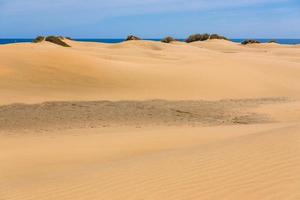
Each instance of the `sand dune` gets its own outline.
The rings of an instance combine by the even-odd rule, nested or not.
[[[0,104],[5,104],[21,102],[34,103],[46,101],[69,100],[136,100],[159,99],[187,100],[196,99],[215,100],[233,98],[253,98],[285,96],[290,97],[299,97],[300,92],[299,65],[300,50],[291,46],[273,47],[273,44],[259,46],[251,45],[244,46],[226,41],[213,40],[205,42],[198,42],[190,44],[178,43],[167,44],[150,41],[133,41],[116,44],[102,44],[67,41],[73,48],[65,48],[46,42],[38,44],[17,44],[0,46],[0,87],[1,95]]]
[[[182,127],[138,129],[127,128],[119,129],[106,129],[58,131],[46,136],[36,136],[2,137],[0,146],[1,152],[7,152],[1,155],[0,195],[1,199],[46,199],[132,199],[250,199],[299,199],[300,151],[299,125],[277,125],[232,126],[201,128],[194,128]]]
[[[169,44],[150,41],[130,41],[117,44],[86,43],[65,40],[72,48],[66,48],[50,43],[0,45],[0,200],[142,200],[191,200],[195,199],[220,200],[260,199],[269,200],[296,200],[300,199],[300,52],[299,46],[271,44],[256,44],[244,46],[233,42],[218,40],[190,43],[176,42]]]

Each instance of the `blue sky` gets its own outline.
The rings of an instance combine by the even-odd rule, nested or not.
[[[169,35],[178,38],[186,38],[189,34],[206,32],[222,34],[230,38],[300,38],[300,0],[109,0],[38,0],[0,0],[0,38],[30,38],[40,35],[63,35],[75,38],[123,38],[130,34],[134,34],[144,38],[160,38]]]

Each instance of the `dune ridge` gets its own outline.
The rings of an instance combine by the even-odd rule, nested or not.
[[[0,46],[0,88],[1,94],[0,105],[22,102],[35,103],[47,101],[94,100],[138,100],[161,99],[184,100],[213,100],[237,98],[292,97],[299,97],[300,91],[298,74],[299,74],[300,51],[293,46],[268,44],[243,46],[229,41],[213,40],[188,44],[180,42],[175,42],[171,44],[149,41],[130,41],[117,44],[85,43],[65,40],[73,48],[65,48],[46,42],[35,44],[16,44]]]

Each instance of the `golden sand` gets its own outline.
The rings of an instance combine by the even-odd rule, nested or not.
[[[177,200],[242,200],[262,199],[267,200],[300,200],[300,46],[268,44],[241,45],[227,41],[215,40],[187,44],[179,42],[169,44],[147,41],[131,41],[118,44],[83,43],[65,40],[73,47],[66,48],[45,42],[37,44],[0,45],[0,200]]]

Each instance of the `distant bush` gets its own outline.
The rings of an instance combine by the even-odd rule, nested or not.
[[[175,41],[177,41],[172,37],[169,36],[165,38],[160,41],[164,43],[169,43]]]
[[[250,44],[259,44],[260,42],[256,40],[246,40],[241,43],[241,44],[245,45]]]
[[[142,40],[140,38],[133,35],[129,35],[126,40],[126,41],[135,40]]]
[[[43,36],[39,36],[33,40],[33,43],[39,43],[45,40],[45,37]]]
[[[72,40],[70,37],[58,36],[57,37],[58,39],[65,40],[65,39]]]
[[[186,40],[187,43],[189,43],[197,41],[204,41],[209,39],[210,37],[210,35],[206,33],[207,34],[198,34],[190,35]]]
[[[60,36],[47,36],[45,40],[52,43],[65,47],[70,47],[70,45],[69,45],[63,41],[62,41],[64,38]]]
[[[198,34],[190,35],[186,40],[187,43],[198,41],[205,41],[211,39],[220,39],[229,40],[225,37],[217,34],[210,34],[204,33],[206,34]]]
[[[225,37],[217,34],[211,34],[209,39],[218,39],[229,40]]]
[[[275,40],[271,40],[267,43],[277,43],[277,41]]]

